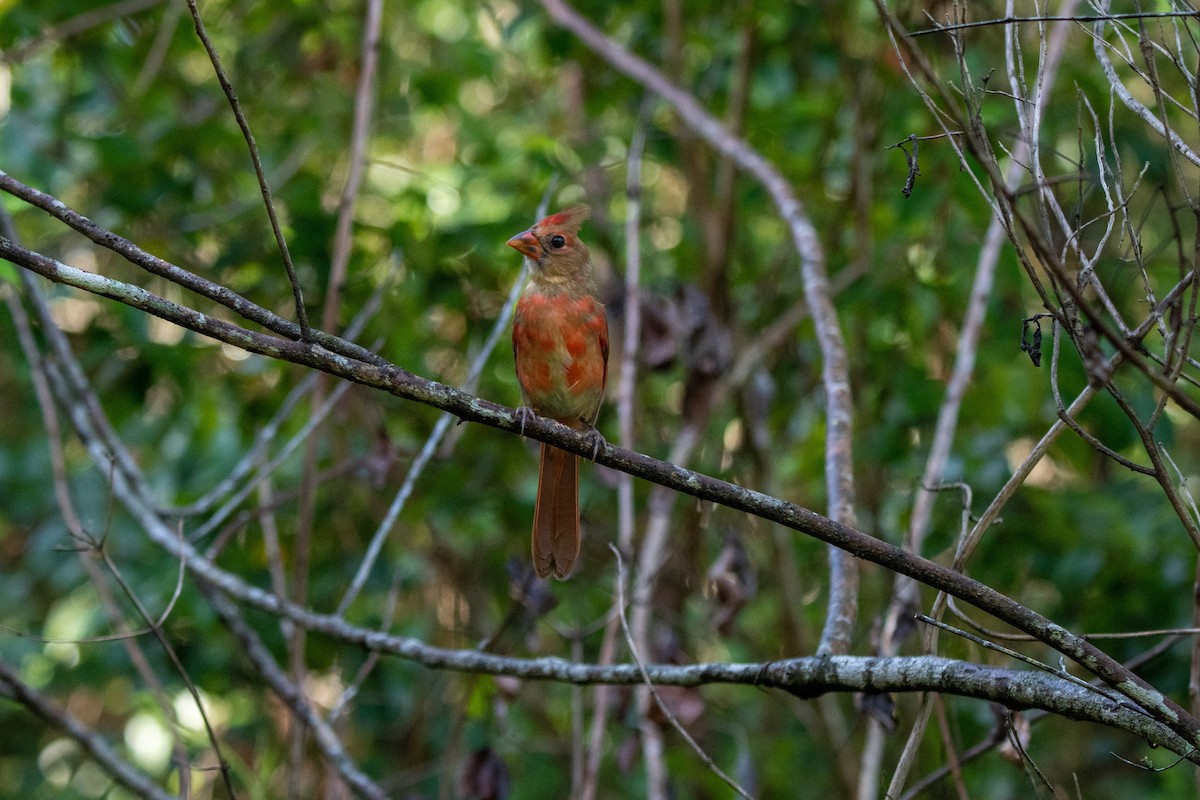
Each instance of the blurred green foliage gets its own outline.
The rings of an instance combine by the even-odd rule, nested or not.
[[[923,142],[915,195],[904,200],[905,158],[888,144],[937,131],[904,77],[870,3],[690,4],[674,35],[659,4],[585,2],[578,9],[634,52],[674,67],[673,78],[719,115],[730,105],[745,37],[751,37],[744,135],[787,176],[817,226],[833,278],[852,367],[860,528],[901,542],[957,344],[957,335],[990,209],[944,142]],[[553,207],[587,199],[596,212],[586,228],[620,330],[626,154],[644,94],[528,3],[428,1],[386,5],[365,183],[358,201],[341,326],[378,291],[384,304],[358,339],[395,363],[431,379],[458,385],[493,324],[520,265],[504,241],[531,223],[540,198],[558,180]],[[292,317],[291,295],[241,136],[181,2],[38,43],[41,33],[96,7],[88,0],[0,4],[1,168],[151,251]],[[14,631],[69,641],[113,632],[54,502],[45,429],[8,313],[0,315],[0,623],[0,656],[160,779],[173,769],[155,747],[167,725],[121,644],[47,644]],[[1195,553],[1159,489],[1067,435],[1052,449],[1050,473],[1024,485],[972,561],[969,573],[1076,631],[1134,630],[1190,624]],[[313,319],[325,299],[339,194],[346,177],[364,4],[342,0],[208,1],[200,8],[253,128]],[[111,418],[165,504],[184,504],[204,495],[236,464],[304,371],[220,346],[113,303],[46,285],[52,308]],[[464,426],[426,469],[349,620],[379,626],[394,590],[393,631],[447,647],[473,647],[510,613],[510,565],[525,566],[536,474],[533,446],[498,430]],[[533,683],[517,687],[384,659],[363,683],[342,730],[352,757],[398,796],[450,797],[469,752],[488,745],[508,764],[515,799],[568,794],[572,687]],[[825,554],[819,545],[723,509],[704,513],[678,502],[667,581],[677,594],[660,609],[655,639],[674,643],[651,657],[761,661],[813,653],[823,616]],[[705,221],[696,213],[717,163],[660,103],[651,116],[644,173],[644,286],[663,297],[686,285],[706,286],[738,351],[803,299],[791,238],[761,187],[742,176],[732,185],[733,230],[723,279],[706,267]],[[332,611],[437,415],[434,410],[354,387],[320,432],[309,604]],[[819,351],[803,323],[713,415],[691,466],[823,510],[824,430]],[[1019,351],[1021,320],[1042,309],[1010,249],[1003,257],[946,478],[971,483],[978,513],[1056,416],[1047,375]],[[848,796],[864,724],[845,696],[826,707],[743,688],[711,687],[697,735],[719,764],[749,763],[762,796]],[[212,706],[244,797],[280,797],[287,778],[286,716],[196,590],[186,583],[165,629]],[[584,555],[574,580],[550,587],[558,606],[539,620],[520,615],[494,648],[509,655],[574,657],[562,632],[590,626],[611,607],[616,516],[612,475],[583,468]],[[1107,755],[1142,756],[1135,739],[1055,719],[1036,727],[1028,750],[1052,781],[1089,797],[1181,797],[1189,770],[1137,773]],[[11,702],[0,708],[0,797],[123,797],[71,742]],[[74,505],[153,614],[172,598],[177,568],[112,501],[101,465],[70,437],[63,446]],[[96,248],[42,213],[3,197],[23,242],[38,251],[195,305],[198,300]],[[1127,172],[1147,163],[1143,234],[1170,264],[1168,200],[1178,191],[1159,141],[1119,110],[1113,126]],[[1060,171],[1095,169],[1078,163],[1076,85],[1106,116],[1109,100],[1083,32],[1075,31],[1048,126],[1060,148]],[[712,599],[701,590],[727,530],[743,535],[759,589],[726,635],[712,628]],[[684,373],[677,362],[639,379],[636,449],[664,458],[679,432]],[[625,757],[637,726],[623,689],[606,740],[600,796],[643,796],[640,759]],[[260,521],[243,514],[218,563],[258,585],[271,586]],[[306,654],[318,698],[351,681],[367,655],[313,635]],[[971,798],[1030,796],[1023,771],[991,753],[964,771]],[[726,792],[671,731],[668,762],[679,797],[726,797]],[[304,459],[298,453],[274,474],[275,516],[289,567]],[[1116,404],[1100,396],[1081,418],[1091,432],[1136,461],[1140,444]],[[950,734],[961,749],[986,736],[995,722],[982,703],[949,698]],[[868,567],[862,589],[859,652],[871,652],[871,625],[890,593],[891,575]],[[511,406],[520,402],[505,341],[484,370],[478,394]],[[946,558],[960,529],[957,493],[940,497],[926,555]],[[1157,431],[1189,476],[1196,473],[1196,424],[1166,417]],[[1102,265],[1129,320],[1145,309],[1131,266],[1114,257]],[[1002,31],[973,31],[967,58],[976,77],[1003,66]],[[1146,668],[1147,677],[1183,698],[1188,654],[1180,644]],[[161,649],[141,643],[177,708],[190,702]],[[998,136],[1015,131],[1011,102],[988,95],[983,114]],[[214,764],[204,735],[181,722],[194,765]],[[249,616],[282,661],[285,641],[273,619]],[[1065,356],[1061,375],[1068,398],[1084,385],[1079,360]],[[947,655],[1002,663],[968,644],[943,640]],[[939,737],[930,735],[917,774],[945,761]],[[951,51],[929,44],[946,81],[959,81]],[[279,441],[298,433],[307,417],[305,404],[285,422]],[[1124,388],[1143,411],[1155,398],[1133,379]],[[14,269],[0,264],[0,291],[17,291]],[[614,441],[617,422],[610,403],[599,426]],[[582,639],[583,659],[597,659],[600,636]],[[916,705],[906,696],[898,706],[902,732]],[[1113,653],[1132,657],[1145,643],[1113,643]],[[1080,206],[1093,215],[1102,201],[1093,191]],[[906,4],[911,25],[925,26],[916,4]],[[904,737],[888,740],[892,764]],[[842,730],[816,722],[832,712]],[[643,516],[648,488],[635,489]],[[766,398],[767,414],[745,412]]]

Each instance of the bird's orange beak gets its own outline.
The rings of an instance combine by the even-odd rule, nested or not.
[[[508,240],[507,245],[513,248],[527,257],[536,260],[538,259],[541,253],[541,244],[529,229],[519,234]]]

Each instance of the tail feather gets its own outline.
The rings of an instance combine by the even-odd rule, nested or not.
[[[541,450],[538,490],[532,533],[532,551],[536,573],[543,577],[551,573],[561,580],[569,575],[580,552],[580,529],[578,505],[578,456],[543,443]]]

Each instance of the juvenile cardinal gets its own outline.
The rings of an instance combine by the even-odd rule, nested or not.
[[[604,305],[597,299],[594,272],[587,247],[578,239],[579,228],[590,212],[586,206],[576,206],[546,217],[506,243],[524,255],[531,268],[531,279],[516,307],[513,329],[513,345],[517,377],[526,407],[539,415],[551,418],[575,429],[592,431],[603,398],[607,375],[608,329]],[[559,580],[568,577],[580,551],[577,456],[544,443],[541,447],[538,491],[532,533],[533,562],[539,577],[553,573]]]

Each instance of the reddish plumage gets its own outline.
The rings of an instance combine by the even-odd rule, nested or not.
[[[581,431],[593,427],[603,397],[607,374],[608,340],[607,320],[603,305],[596,297],[596,285],[588,249],[577,237],[580,225],[588,214],[587,206],[577,206],[547,217],[507,242],[525,256],[532,269],[529,285],[517,305],[513,328],[513,345],[517,376],[527,408]],[[552,573],[561,579],[569,575],[580,550],[578,503],[578,465],[576,455],[542,444],[538,491],[531,542],[535,569],[541,577]]]

